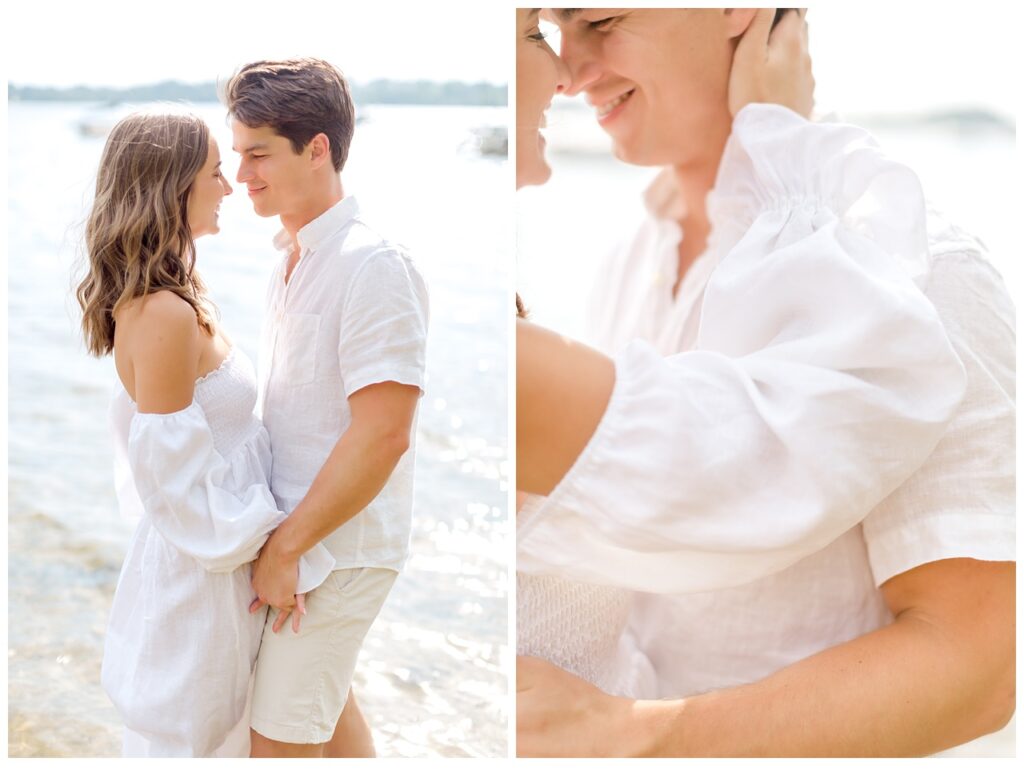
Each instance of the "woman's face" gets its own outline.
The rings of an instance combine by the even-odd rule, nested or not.
[[[550,176],[551,171],[544,157],[544,139],[539,130],[544,126],[544,113],[555,93],[568,87],[569,77],[567,68],[544,40],[539,28],[539,10],[518,8],[517,13],[517,94],[516,161],[517,187],[534,184],[543,184]]]
[[[206,162],[193,182],[189,194],[187,206],[187,218],[193,238],[197,238],[202,235],[217,233],[219,229],[218,219],[220,202],[224,196],[230,194],[232,190],[221,170],[221,160],[218,146],[212,135],[209,139],[209,147]]]

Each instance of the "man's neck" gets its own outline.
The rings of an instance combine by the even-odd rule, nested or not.
[[[676,284],[673,289],[674,294],[694,261],[705,251],[711,227],[707,211],[707,196],[714,186],[728,134],[727,130],[707,155],[697,161],[673,165],[679,201],[677,210],[681,213],[678,221],[685,235],[678,247],[679,259]]]
[[[293,259],[297,260],[300,249],[297,236],[301,229],[319,217],[342,200],[344,195],[340,177],[332,177],[331,184],[319,194],[310,198],[302,207],[295,211],[280,216],[281,225],[291,238]]]

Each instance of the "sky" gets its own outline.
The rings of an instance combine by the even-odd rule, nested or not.
[[[513,6],[501,2],[447,3],[362,0],[354,3],[308,0],[295,2],[187,0],[76,2],[21,0],[5,8],[7,79],[16,85],[63,85],[124,86],[146,84],[168,79],[194,83],[227,78],[240,64],[257,59],[307,55],[329,59],[357,83],[379,78],[508,82],[512,59]],[[495,42],[507,41],[505,49]]]
[[[334,62],[356,83],[378,78],[511,82],[513,67],[514,2],[510,0],[461,0],[447,3],[368,0],[347,3],[319,0],[291,3],[257,0],[241,3],[218,0],[177,0],[149,3],[108,0],[104,2],[22,0],[5,12],[8,81],[21,85],[68,85],[127,86],[172,79],[199,82],[226,78],[241,62],[303,54],[320,56]],[[818,104],[848,113],[913,111],[938,107],[976,105],[1012,116],[1019,105],[1020,80],[1012,74],[1023,71],[1017,3],[977,0],[968,3],[861,0],[810,3],[811,52],[814,58]]]
[[[978,106],[993,109],[1010,118],[1020,106],[1022,61],[1017,2],[996,3],[991,0],[975,0],[971,3],[846,1],[812,4],[807,16],[818,104],[848,112],[909,112],[945,106]]]

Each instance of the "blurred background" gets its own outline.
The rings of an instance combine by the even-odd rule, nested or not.
[[[812,4],[807,17],[816,84],[816,112],[869,128],[889,155],[910,165],[920,176],[929,200],[987,244],[992,262],[1009,282],[1021,252],[1015,226],[1020,210],[1019,185],[1014,169],[1015,113],[1020,95],[1019,27],[1012,23],[1004,6],[985,0],[965,6],[869,2],[855,4]],[[525,188],[517,193],[517,288],[528,301],[533,319],[576,336],[582,335],[583,304],[596,267],[614,246],[632,235],[644,213],[640,195],[659,169],[629,166],[611,157],[610,142],[582,97],[556,96],[548,113],[545,134],[553,176],[545,186]],[[547,23],[548,41],[557,52],[560,41],[556,26]]]
[[[227,177],[237,189],[221,207],[221,233],[198,240],[198,263],[229,334],[254,360],[267,282],[277,256],[271,245],[278,221],[259,219],[234,179],[238,162],[215,86],[248,60],[303,55],[323,57],[343,69],[354,86],[358,123],[342,183],[378,230],[408,247],[430,286],[431,313],[426,394],[420,403],[412,557],[365,643],[354,685],[382,756],[507,756],[508,685],[507,346],[513,203],[505,142],[507,61],[499,52],[507,38],[511,11],[452,6],[439,7],[260,3],[231,6],[187,0],[151,14],[126,1],[53,7],[23,3],[7,12],[9,377],[8,730],[10,756],[118,756],[121,722],[99,685],[99,663],[109,607],[131,528],[117,513],[106,411],[115,380],[113,361],[89,358],[80,339],[78,306],[70,293],[80,273],[80,242],[105,136],[119,117],[154,100],[184,101],[208,121],[220,146]]]
[[[906,163],[919,174],[928,200],[987,245],[991,262],[1003,276],[1016,303],[1019,296],[1020,237],[1017,230],[1021,209],[1019,171],[1015,163],[1016,114],[1021,96],[1019,26],[1006,6],[986,0],[965,5],[871,2],[811,5],[807,17],[816,84],[816,112],[869,128],[888,155]],[[533,321],[585,340],[585,302],[597,268],[612,249],[633,235],[644,215],[642,193],[659,169],[628,166],[611,156],[611,143],[582,97],[556,96],[547,114],[547,155],[554,174],[546,185],[521,189],[517,194],[516,286],[528,305]],[[950,756],[1015,756],[1015,719],[1000,732],[945,753]],[[559,50],[558,27],[541,22],[552,48]]]

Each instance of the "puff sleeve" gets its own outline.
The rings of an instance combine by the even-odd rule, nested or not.
[[[650,592],[681,593],[729,588],[775,573],[818,550],[855,525],[921,465],[936,446],[963,395],[966,375],[936,312],[917,285],[928,271],[924,198],[917,178],[909,169],[884,157],[868,133],[848,125],[811,123],[781,106],[749,105],[737,116],[709,204],[721,256],[705,287],[696,349],[664,357],[645,341],[633,341],[615,360],[616,380],[607,410],[584,451],[548,499],[532,499],[519,517],[518,569]]]
[[[194,557],[210,572],[229,572],[255,559],[272,531],[287,517],[279,510],[263,474],[254,470],[245,453],[239,453],[237,462],[228,462],[215,448],[213,435],[201,406],[194,401],[188,408],[169,414],[137,413],[129,426],[127,454],[134,484],[146,514],[157,531],[175,548]],[[300,558],[298,592],[307,592],[320,585],[334,567],[334,559],[321,543]]]

